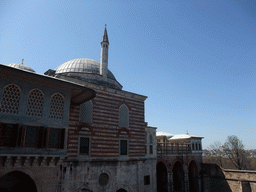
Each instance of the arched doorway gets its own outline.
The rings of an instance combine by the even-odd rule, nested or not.
[[[128,192],[124,189],[122,188],[118,190],[116,191],[118,192]]]
[[[157,192],[166,192],[168,191],[167,184],[167,170],[165,164],[161,162],[160,162],[159,163],[158,162],[156,167],[157,175]]]
[[[190,192],[197,192],[199,190],[198,177],[198,171],[197,166],[195,162],[196,161],[191,161],[191,163],[189,165],[189,186]]]
[[[9,192],[18,192],[22,191],[37,192],[37,189],[35,183],[32,178],[28,175],[20,171],[13,171],[11,172],[6,174],[1,177],[0,178],[0,191]]]
[[[181,162],[178,161],[174,164],[173,169],[173,188],[175,192],[179,192],[183,190],[184,186],[184,174],[183,167],[181,163]]]

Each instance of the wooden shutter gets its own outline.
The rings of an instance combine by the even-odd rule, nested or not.
[[[10,147],[16,147],[17,146],[17,142],[18,134],[19,124],[13,124],[12,127],[12,134],[10,140]]]
[[[37,147],[40,148],[44,148],[45,146],[45,135],[46,131],[45,133],[45,127],[41,127],[43,126],[39,127],[38,136],[37,143]]]
[[[60,134],[60,146],[59,144],[60,148],[60,149],[64,149],[65,135],[65,129],[61,129]]]
[[[0,126],[0,146],[5,147],[16,147],[17,140],[18,130],[19,125],[17,124],[11,124],[1,123]]]

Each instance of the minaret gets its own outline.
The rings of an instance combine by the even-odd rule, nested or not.
[[[108,65],[108,49],[109,43],[107,33],[106,26],[105,24],[105,28],[101,43],[101,51],[100,68],[100,75],[104,76],[103,77],[103,80],[107,81]]]

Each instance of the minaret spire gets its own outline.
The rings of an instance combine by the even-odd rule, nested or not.
[[[105,27],[101,43],[101,51],[100,68],[100,75],[104,76],[103,77],[103,80],[107,81],[108,65],[108,48],[109,44],[107,32],[106,25],[105,23]]]
[[[106,23],[105,26],[105,28],[103,36],[101,43],[101,45],[104,41],[105,42],[109,43],[108,38],[106,27]]]

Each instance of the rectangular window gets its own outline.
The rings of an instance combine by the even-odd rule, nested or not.
[[[150,154],[153,154],[153,145],[150,145]]]
[[[148,176],[144,176],[144,185],[150,185],[150,175],[146,175]]]
[[[79,154],[82,155],[89,155],[89,146],[90,148],[89,138],[87,138],[81,137],[80,140],[80,145]]]
[[[24,125],[20,128],[18,136],[18,143],[19,147],[36,148],[44,148],[46,145],[46,131],[45,127],[32,126],[28,126]]]
[[[127,155],[127,140],[120,140],[120,155]]]
[[[37,148],[38,144],[37,143],[39,135],[39,127],[34,127],[30,126],[26,128],[25,146],[26,147]]]
[[[147,145],[145,145],[145,154],[147,154]]]
[[[65,129],[49,128],[48,129],[48,148],[52,148],[63,149],[64,147],[65,133]]]
[[[0,123],[0,147],[16,147],[18,133],[18,129],[19,125],[17,124],[12,124]]]

